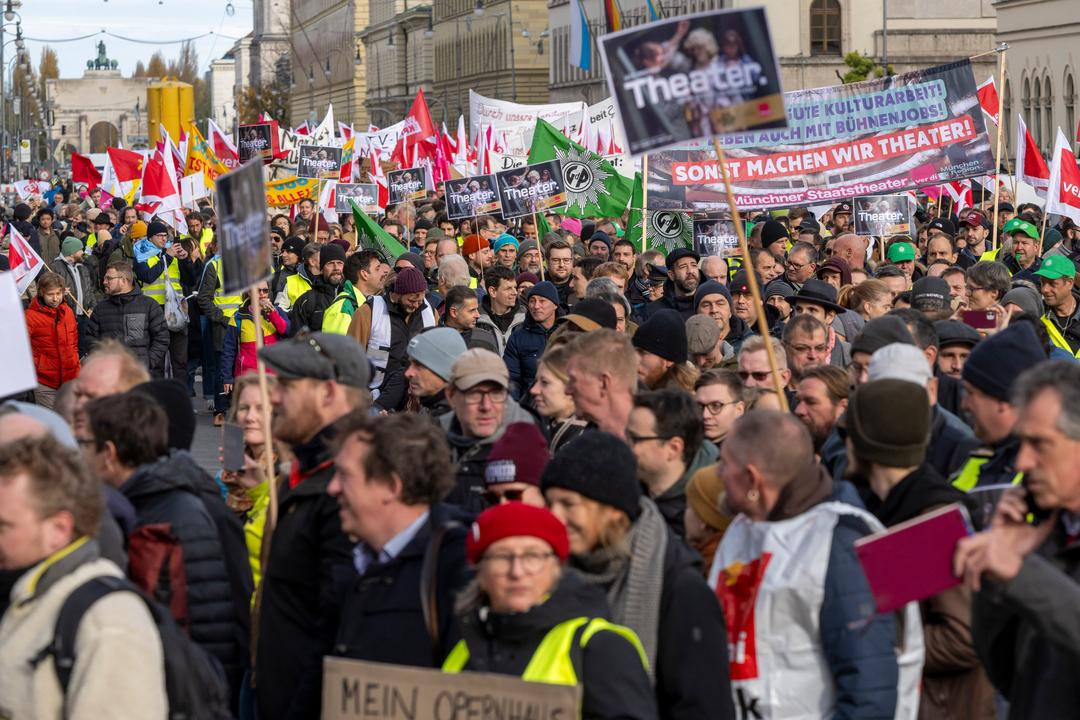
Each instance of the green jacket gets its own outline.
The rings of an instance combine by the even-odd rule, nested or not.
[[[323,315],[322,332],[346,335],[356,309],[367,300],[358,290],[346,279],[341,290],[333,302]]]

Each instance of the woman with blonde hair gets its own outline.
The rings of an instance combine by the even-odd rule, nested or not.
[[[866,322],[887,313],[891,308],[892,294],[888,286],[883,281],[876,279],[869,279],[851,288],[845,295],[847,309],[857,312]]]
[[[559,448],[582,433],[588,424],[584,421],[574,416],[574,402],[566,390],[568,379],[567,365],[570,354],[565,344],[547,350],[538,362],[536,379],[529,392],[532,398],[534,407],[547,423],[547,429],[551,437],[549,454],[554,455]]]

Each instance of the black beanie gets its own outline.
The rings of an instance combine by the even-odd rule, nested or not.
[[[700,285],[694,295],[693,302],[693,309],[696,314],[699,305],[703,298],[711,294],[720,294],[725,297],[730,307],[732,304],[732,300],[730,292],[726,286],[719,282],[714,280],[708,280]]]
[[[644,323],[639,326],[632,338],[632,343],[634,347],[653,354],[674,363],[685,363],[688,359],[688,342],[684,320],[678,311],[671,309],[663,309],[652,314]]]
[[[332,243],[326,243],[320,247],[320,265],[325,265],[330,262],[335,261],[339,261],[343,262],[347,259],[344,249],[337,245]]]
[[[776,220],[771,219],[766,221],[762,229],[761,236],[761,247],[766,248],[771,244],[782,239],[787,240],[789,236],[787,229],[783,224]]]
[[[1029,322],[1018,322],[988,337],[973,348],[963,367],[962,378],[979,390],[1001,401],[1008,401],[1011,388],[1016,378],[1026,370],[1047,359],[1035,330]]]
[[[195,432],[195,417],[187,388],[181,381],[174,379],[156,379],[136,386],[131,390],[150,397],[164,410],[168,421],[168,444],[170,449],[190,450]]]
[[[634,453],[624,441],[609,433],[597,430],[588,430],[559,449],[546,467],[541,477],[541,489],[545,491],[553,487],[569,490],[600,503],[622,511],[633,521],[639,516],[641,488],[637,475],[637,463]]]
[[[891,378],[871,381],[856,388],[850,398],[843,424],[852,442],[857,456],[867,461],[890,467],[902,468],[920,465],[924,461],[929,440],[930,420],[929,397],[922,387],[910,382]]]
[[[865,324],[862,331],[855,339],[850,348],[852,353],[859,352],[864,352],[871,355],[877,350],[887,345],[895,343],[902,343],[916,345],[915,340],[903,320],[896,316],[886,315],[869,321]]]

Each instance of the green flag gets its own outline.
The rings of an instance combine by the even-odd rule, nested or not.
[[[629,209],[626,236],[633,243],[638,253],[642,252],[646,249],[643,245],[642,240],[644,194],[642,172],[636,172],[633,181],[633,187]]]
[[[691,216],[687,213],[671,210],[661,210],[653,209],[648,212],[647,240],[650,248],[662,251],[666,254],[677,248],[686,247],[693,248],[693,221]]]
[[[349,202],[352,208],[357,234],[357,245],[365,249],[372,249],[380,252],[392,263],[401,255],[407,252],[407,248],[401,244],[398,240],[387,232],[357,206],[356,202],[350,198]]]
[[[542,213],[536,213],[537,225],[537,236],[542,242],[545,236],[553,230],[548,223],[544,214]]]
[[[633,188],[633,180],[618,173],[610,162],[570,140],[543,119],[538,118],[528,159],[529,164],[557,159],[561,160],[567,203],[561,214],[577,218],[595,217],[599,218],[618,217],[625,209]]]

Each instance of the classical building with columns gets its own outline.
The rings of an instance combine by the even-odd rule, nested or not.
[[[147,119],[146,108],[147,90],[152,78],[126,78],[107,57],[104,42],[98,42],[96,57],[88,61],[82,77],[75,79],[63,78],[46,80],[46,100],[52,102],[53,122],[51,129],[52,137],[59,140],[57,157],[69,156],[71,150],[84,154],[104,152],[107,147],[121,144],[130,150],[147,147]]]

